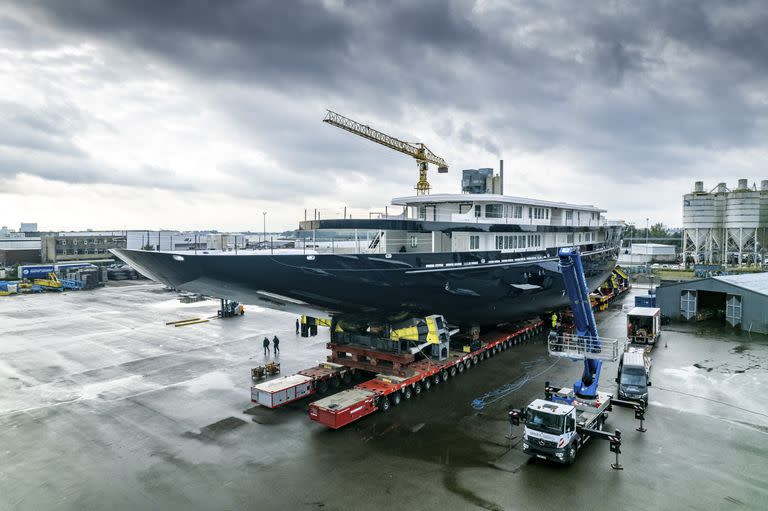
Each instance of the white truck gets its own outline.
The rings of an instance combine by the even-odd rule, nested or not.
[[[611,410],[612,395],[599,391],[595,400],[582,400],[573,397],[573,389],[548,387],[545,391],[546,399],[536,399],[524,409],[510,411],[511,422],[516,425],[523,421],[524,427],[522,442],[523,452],[531,456],[559,463],[570,464],[575,462],[578,452],[593,436],[611,441],[611,450],[620,445],[620,432],[608,433],[602,432],[607,414]]]

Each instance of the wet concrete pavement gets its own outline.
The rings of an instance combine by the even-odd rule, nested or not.
[[[513,348],[417,398],[336,432],[308,420],[305,401],[275,411],[253,407],[249,400],[250,367],[263,360],[261,338],[280,336],[283,374],[290,374],[324,359],[327,332],[308,340],[295,336],[293,315],[249,307],[245,317],[174,328],[165,321],[215,315],[217,303],[179,304],[175,295],[154,284],[132,284],[88,292],[3,298],[0,307],[0,509],[434,509],[672,509],[765,509],[768,498],[768,401],[761,392],[768,384],[768,343],[764,337],[735,333],[725,327],[675,324],[667,327],[653,357],[651,400],[645,434],[637,433],[631,410],[616,409],[606,426],[623,430],[623,472],[610,470],[612,456],[606,443],[594,443],[583,450],[576,465],[564,468],[532,461],[520,452],[518,428],[511,438],[505,412],[509,404],[522,405],[541,395],[544,380],[567,386],[581,374],[580,363],[550,360],[541,341]],[[520,390],[477,411],[470,406],[473,399],[527,375],[531,380]],[[602,336],[622,336],[625,319],[619,304],[598,316]],[[614,391],[615,364],[605,365],[600,388]]]

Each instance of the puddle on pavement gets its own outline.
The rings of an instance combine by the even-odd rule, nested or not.
[[[248,423],[247,422],[237,417],[229,417],[201,428],[199,433],[189,432],[185,432],[182,436],[189,438],[197,439],[203,441],[214,441],[221,435],[234,430]]]

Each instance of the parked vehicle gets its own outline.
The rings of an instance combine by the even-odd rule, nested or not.
[[[619,399],[631,401],[641,402],[646,409],[648,405],[648,389],[651,385],[650,376],[651,360],[646,350],[639,348],[630,348],[623,354],[619,364],[617,377],[615,380],[618,385],[617,392]]]

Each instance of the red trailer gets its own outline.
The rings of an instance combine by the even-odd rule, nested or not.
[[[257,384],[251,385],[251,401],[269,408],[274,408],[307,397],[316,393],[324,394],[330,389],[335,390],[339,388],[342,383],[349,384],[352,380],[360,377],[362,372],[337,364],[326,362],[317,366],[300,371],[294,375],[283,377]]]
[[[334,429],[338,429],[378,410],[385,411],[401,402],[430,389],[434,385],[442,383],[470,368],[480,361],[521,342],[543,331],[543,322],[537,319],[511,332],[497,331],[485,336],[481,340],[480,347],[472,351],[451,351],[445,360],[421,359],[409,365],[405,377],[379,374],[375,378],[357,385],[353,388],[311,403],[309,407],[309,414],[311,419]]]

